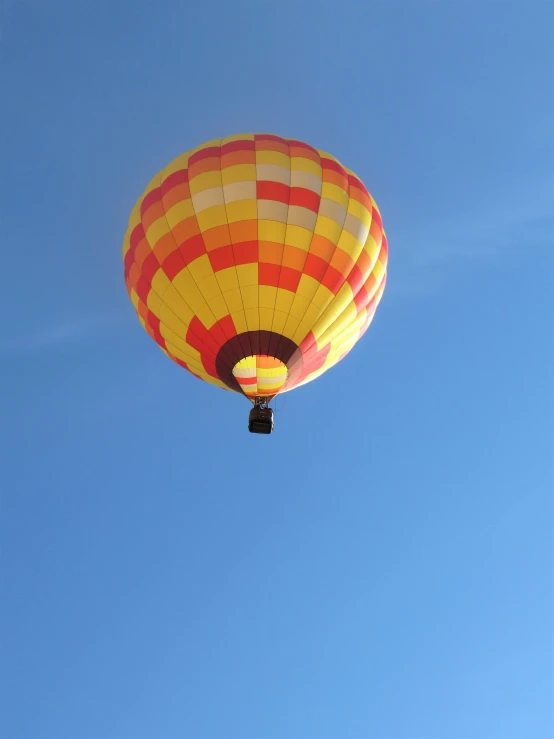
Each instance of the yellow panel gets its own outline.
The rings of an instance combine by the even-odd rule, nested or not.
[[[189,311],[185,314],[177,314],[170,308],[168,304],[163,304],[161,307],[160,312],[158,316],[161,322],[184,341],[186,340],[188,327],[193,316],[192,311]]]
[[[271,151],[256,151],[256,164],[272,164],[284,167],[290,169],[290,157],[279,152]]]
[[[237,312],[243,312],[244,310],[242,294],[239,288],[235,288],[224,292],[224,297],[227,304],[230,312],[233,316]]]
[[[189,345],[186,342],[183,336],[176,333],[164,323],[160,323],[160,333],[168,345],[170,344],[179,349],[183,356],[186,357],[185,361],[189,361],[188,353],[187,349]]]
[[[374,264],[374,263],[378,257],[380,250],[380,244],[378,245],[371,235],[369,235],[364,245],[364,248],[370,256],[371,263]]]
[[[218,321],[230,314],[230,309],[223,295],[219,294],[219,295],[212,296],[209,300],[209,306],[211,310],[215,317],[215,320]],[[207,329],[210,329],[213,323],[204,323]]]
[[[307,252],[309,250],[313,235],[313,232],[307,230],[301,227],[288,224],[286,229],[285,240],[285,244],[299,248]]]
[[[260,318],[260,330],[265,330],[269,331],[272,330],[272,327],[274,315],[274,311],[273,307],[269,308],[265,307],[259,307],[258,310]]]
[[[188,268],[194,280],[197,284],[206,277],[214,274],[211,263],[207,254],[204,254],[189,263]]]
[[[223,185],[225,185],[237,182],[248,181],[256,181],[256,164],[241,164],[239,165],[234,165],[222,168],[221,174]]]
[[[355,316],[350,322],[333,340],[333,347],[339,349],[346,343],[356,341],[359,336],[359,332],[365,322],[367,317],[365,311],[362,311],[359,315]],[[348,307],[346,311],[350,312],[350,307]]]
[[[275,310],[284,312],[288,315],[291,306],[294,299],[294,294],[290,291],[283,288],[277,288],[277,293],[275,306]]]
[[[288,312],[279,311],[275,311],[272,326],[272,330],[277,333],[282,333],[287,319],[288,319]]]
[[[321,197],[328,198],[338,203],[347,209],[350,199],[346,191],[337,185],[327,182],[323,182],[322,186]]]
[[[148,294],[146,303],[148,308],[155,316],[159,317],[162,303],[162,298],[154,290],[150,290]]]
[[[363,249],[363,244],[348,232],[343,230],[340,236],[337,246],[355,261],[356,261]]]
[[[258,285],[258,263],[256,263],[237,265],[236,267],[239,284],[241,287],[256,286]]]
[[[323,309],[333,300],[334,294],[328,288],[321,284],[320,284],[315,294],[312,299],[312,302],[321,309]]]
[[[200,174],[188,181],[190,190],[192,196],[202,191],[208,189],[220,187],[222,186],[222,182],[220,170],[215,171],[211,171]]]
[[[139,298],[139,297],[134,288],[131,288],[130,294],[130,298],[133,305],[138,312]]]
[[[246,319],[249,332],[250,331],[255,331],[260,329],[259,321],[259,315],[258,308],[249,308],[245,310]]]
[[[300,321],[296,330],[291,338],[297,345],[301,344],[312,329],[312,324],[308,322],[307,323],[305,319]]]
[[[234,289],[238,289],[239,285],[237,276],[236,267],[232,266],[215,272],[215,276],[222,291],[223,292]]]
[[[242,200],[226,204],[227,221],[230,223],[246,220],[255,220],[257,217],[257,200]]]
[[[342,313],[346,307],[353,299],[352,289],[348,283],[344,283],[333,300],[313,327],[314,334],[318,340],[326,330],[338,317]]]
[[[244,310],[237,310],[239,311],[232,312],[231,316],[235,327],[238,334],[248,332],[248,327],[246,322],[246,318]]]
[[[281,333],[288,338],[292,339],[300,323],[299,319],[289,314]]]
[[[214,206],[202,211],[196,215],[200,231],[204,232],[211,228],[227,224],[227,220],[226,205],[217,205],[219,206]]]
[[[169,233],[170,232],[170,228],[166,218],[162,217],[154,221],[146,232],[146,237],[149,244],[153,248],[161,237]]]
[[[132,210],[128,220],[128,226],[126,236],[125,238],[130,238],[130,236],[135,227],[141,222],[141,212],[140,214],[141,201],[139,200],[135,205]]]
[[[296,293],[309,301],[311,301],[321,283],[314,278],[304,273],[303,273],[300,279]]]
[[[332,219],[319,215],[316,222],[314,233],[324,237],[331,241],[332,243],[337,244],[342,232],[342,226]]]
[[[318,340],[323,344],[330,342],[341,334],[349,330],[350,325],[357,319],[357,309],[355,303],[349,303],[333,323],[329,326],[325,332],[318,336]]]
[[[380,283],[383,277],[385,271],[383,266],[381,262],[377,260],[373,268],[372,273],[376,280],[378,284]]]
[[[274,309],[277,291],[277,287],[263,285],[259,285],[259,304],[261,308],[267,308],[273,310]]]
[[[306,311],[310,304],[309,300],[296,293],[290,308],[290,314],[298,319],[302,319]]]
[[[166,213],[167,220],[170,226],[173,228],[179,223],[191,217],[195,214],[191,198],[186,199],[181,201],[172,206]]]
[[[158,295],[163,296],[165,291],[171,283],[164,271],[161,268],[156,271],[151,281],[151,287]]]
[[[284,243],[286,231],[286,223],[277,222],[272,220],[258,220],[258,237],[260,241],[267,241],[282,244]]]
[[[371,214],[363,204],[354,199],[350,199],[348,206],[348,212],[356,217],[368,228],[370,227],[372,218]]]
[[[322,169],[320,165],[312,160],[302,157],[292,157],[290,161],[291,161],[291,170],[296,171],[303,171],[317,176],[321,176]]]
[[[258,285],[255,286],[241,287],[241,292],[243,300],[243,303],[245,310],[249,309],[258,308]]]
[[[194,312],[188,304],[173,285],[174,284],[169,284],[163,295],[163,304],[169,308],[179,321],[188,326],[194,314]]]
[[[198,286],[203,295],[208,302],[214,297],[221,296],[221,289],[219,284],[214,274],[213,273],[208,275],[203,278],[198,282]]]
[[[338,159],[337,160],[334,156],[323,150],[316,148],[316,150],[320,156],[321,158],[328,159],[342,166]]]
[[[183,297],[200,320],[206,327],[214,324],[215,318],[206,301],[198,288],[196,283],[188,269],[184,269],[173,279],[173,284],[182,297]]]
[[[320,317],[322,313],[322,309],[318,305],[313,302],[311,302],[302,320],[307,323],[311,327],[315,324]]]

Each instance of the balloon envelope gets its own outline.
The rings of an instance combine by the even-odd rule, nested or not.
[[[388,246],[377,205],[361,181],[332,156],[305,143],[268,134],[240,134],[206,143],[176,158],[153,178],[132,211],[122,249],[127,289],[142,326],[171,359],[197,377],[216,386],[241,393],[251,399],[261,396],[269,398],[316,378],[343,358],[367,330],[385,288]]]

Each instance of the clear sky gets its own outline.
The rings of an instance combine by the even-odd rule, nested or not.
[[[1,0],[0,15],[2,291],[1,392],[1,642],[0,739],[551,739],[554,735],[553,419],[554,131],[554,3],[531,0],[204,2],[125,0]],[[380,205],[390,246],[389,282],[372,327],[351,354],[325,376],[279,400],[276,433],[268,438],[247,434],[248,401],[200,382],[167,360],[139,326],[122,278],[121,245],[130,209],[153,174],[178,154],[209,139],[245,131],[261,131],[299,138],[332,153],[361,177]]]

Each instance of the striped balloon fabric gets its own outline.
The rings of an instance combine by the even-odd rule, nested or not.
[[[171,359],[200,379],[222,388],[240,392],[252,400],[258,395],[268,398],[312,380],[342,359],[368,328],[384,290],[387,270],[387,244],[378,207],[360,180],[331,155],[298,141],[267,134],[240,134],[206,143],[176,158],[152,180],[133,209],[123,247],[126,286],[142,326]]]

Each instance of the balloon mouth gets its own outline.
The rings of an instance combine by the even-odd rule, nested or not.
[[[249,355],[241,360],[233,367],[232,373],[245,396],[253,400],[257,397],[273,397],[282,389],[287,380],[288,372],[286,365],[277,358],[263,354]]]
[[[303,370],[303,355],[296,343],[283,335],[271,331],[259,330],[245,332],[234,336],[221,346],[216,357],[215,368],[217,375],[229,389],[245,395],[253,401],[256,396],[271,398],[279,392],[284,392],[299,378]],[[255,391],[253,382],[240,382],[242,380],[255,378],[257,387],[258,382],[269,390],[264,397]],[[272,378],[271,373],[265,374],[265,370],[276,371]],[[274,388],[268,387],[273,383]]]

